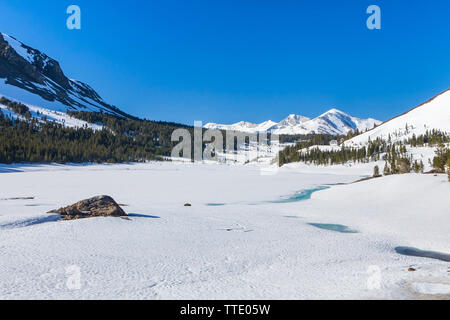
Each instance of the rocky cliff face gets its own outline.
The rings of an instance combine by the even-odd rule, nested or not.
[[[106,103],[95,90],[85,83],[67,78],[58,62],[36,49],[30,47],[22,43],[13,37],[0,32],[0,81],[8,85],[14,86],[35,94],[48,101],[53,102],[58,102],[67,107],[68,110],[102,112],[108,113],[129,118],[131,117],[116,107]]]

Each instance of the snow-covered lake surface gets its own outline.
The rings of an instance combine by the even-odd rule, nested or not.
[[[287,166],[272,174],[264,174],[255,166],[238,166],[213,164],[150,163],[122,165],[0,165],[0,299],[252,299],[449,298],[450,274],[448,261],[396,253],[397,246],[450,254],[450,184],[445,176],[407,174],[351,183],[363,176],[371,175],[372,166],[315,168],[307,166]],[[98,218],[70,221],[58,221],[58,217],[45,212],[92,196],[110,194],[130,215],[130,220],[115,218]],[[282,201],[303,193],[308,195],[297,201]],[[311,192],[323,185],[330,188]],[[341,232],[346,228],[356,232]]]

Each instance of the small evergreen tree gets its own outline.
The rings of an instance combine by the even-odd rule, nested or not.
[[[391,174],[391,171],[387,162],[386,161],[385,166],[383,172],[384,175],[386,176]]]
[[[399,158],[397,161],[397,166],[396,166],[398,173],[402,174],[407,173],[408,173],[411,171],[411,167],[410,160],[407,158]]]
[[[433,159],[433,163],[432,163],[435,170],[439,173],[445,173],[445,166],[447,161],[448,149],[446,149],[444,144],[440,143],[435,151],[436,156]]]
[[[450,182],[450,158],[448,159],[446,164],[447,168],[448,181]]]
[[[373,177],[379,177],[380,175],[380,171],[378,166],[377,164],[374,168],[373,175]]]
[[[417,161],[416,159],[413,164],[413,170],[415,173],[419,173],[420,167],[418,162]]]

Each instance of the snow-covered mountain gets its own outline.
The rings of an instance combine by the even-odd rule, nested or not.
[[[254,132],[267,131],[276,134],[284,134],[288,135],[301,134],[324,134],[339,135],[346,134],[351,130],[367,131],[382,122],[374,119],[362,119],[351,116],[337,109],[332,109],[313,119],[298,115],[292,114],[278,123],[270,120],[260,124],[256,124],[242,121],[231,125],[227,125],[212,123],[208,123],[203,127],[210,129],[230,130],[254,133]]]
[[[204,127],[208,129],[213,129],[226,130],[246,132],[255,132],[268,131],[272,128],[277,125],[277,123],[270,120],[259,124],[250,123],[250,122],[241,121],[234,124],[228,125],[221,124],[211,123],[206,124]]]
[[[385,122],[371,130],[355,137],[345,142],[346,146],[364,145],[370,140],[376,140],[377,138],[386,139],[390,136],[392,141],[401,141],[415,135],[417,136],[423,134],[428,130],[436,129],[445,132],[450,133],[450,89],[448,89],[422,104],[404,113]]]
[[[279,126],[294,126],[305,122],[311,120],[310,118],[303,116],[294,114],[290,114],[289,116],[281,121],[280,120]]]
[[[124,117],[132,117],[127,114],[116,107],[105,102],[95,90],[85,83],[75,80],[66,77],[58,62],[38,50],[24,44],[13,37],[0,32],[0,94],[20,101],[60,112],[66,112],[67,110],[78,111],[87,111],[108,113]]]

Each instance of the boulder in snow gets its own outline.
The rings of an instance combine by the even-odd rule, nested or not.
[[[63,220],[70,220],[84,218],[104,216],[103,217],[109,216],[118,217],[127,215],[120,206],[116,203],[114,199],[109,196],[103,195],[80,201],[76,203],[66,207],[55,210],[50,211],[49,213],[56,213],[61,215]]]

